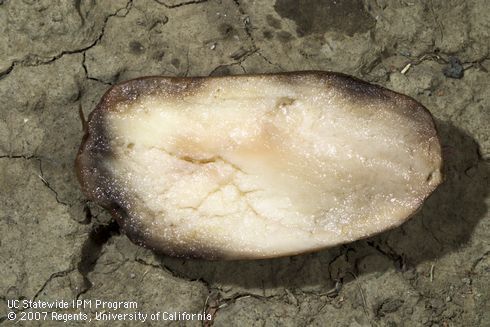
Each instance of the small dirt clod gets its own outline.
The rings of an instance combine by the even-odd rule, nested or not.
[[[443,68],[443,74],[447,77],[451,78],[458,79],[462,78],[464,75],[464,69],[461,62],[459,58],[455,57],[451,57],[450,56],[448,65]]]

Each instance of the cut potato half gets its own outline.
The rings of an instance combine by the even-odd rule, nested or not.
[[[76,163],[79,180],[87,197],[111,211],[128,236],[135,242],[167,255],[213,259],[246,259],[274,257],[308,252],[363,238],[399,225],[414,213],[441,181],[441,148],[432,117],[426,109],[411,98],[344,75],[326,72],[296,72],[282,74],[184,78],[150,77],[131,80],[112,87],[91,114]]]

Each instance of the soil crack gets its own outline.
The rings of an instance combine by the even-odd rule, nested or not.
[[[30,66],[35,67],[49,64],[61,58],[66,55],[83,53],[98,44],[104,35],[106,26],[109,19],[114,16],[121,17],[126,17],[132,7],[133,0],[129,0],[126,5],[126,6],[117,10],[112,14],[108,15],[104,20],[102,26],[101,31],[95,40],[87,46],[78,49],[70,50],[64,50],[54,56],[50,58],[43,58],[37,55],[29,55],[24,58],[20,60],[14,60],[9,68],[3,72],[0,72],[0,80],[6,77],[13,71],[16,66]],[[120,13],[125,10],[126,12],[120,16]]]
[[[87,275],[94,270],[96,264],[102,253],[104,245],[115,235],[119,235],[119,226],[116,221],[112,220],[108,225],[94,225],[91,230],[88,237],[84,243],[81,250],[81,258],[77,266],[78,271],[83,276],[84,285],[81,291],[76,296],[77,299],[83,294],[90,290],[92,286],[92,284]]]
[[[160,0],[154,0],[158,3],[164,6],[169,9],[172,9],[184,6],[196,4],[204,3],[208,1],[209,0],[198,0],[184,1],[176,4],[170,5],[165,2],[166,1]]]

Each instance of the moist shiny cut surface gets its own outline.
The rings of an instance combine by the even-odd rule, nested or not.
[[[273,257],[303,253],[363,238],[399,225],[412,215],[441,181],[441,149],[431,115],[424,107],[409,97],[339,74],[324,72],[298,72],[284,74],[194,78],[149,77],[129,81],[112,87],[90,115],[76,165],[82,188],[88,197],[111,211],[125,232],[134,242],[170,255],[211,259],[240,259]]]

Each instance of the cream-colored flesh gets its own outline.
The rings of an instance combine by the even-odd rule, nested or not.
[[[114,156],[104,164],[130,195],[128,217],[142,224],[155,242],[168,246],[220,252],[220,256],[230,258],[272,257],[309,251],[361,238],[400,224],[417,209],[425,198],[440,182],[440,150],[429,115],[424,111],[410,112],[411,108],[403,108],[405,101],[385,101],[374,98],[364,103],[344,95],[334,87],[307,78],[301,83],[289,83],[266,77],[243,77],[236,79],[211,79],[196,91],[176,98],[165,94],[144,96],[129,104],[120,104],[106,114],[107,128]]]

